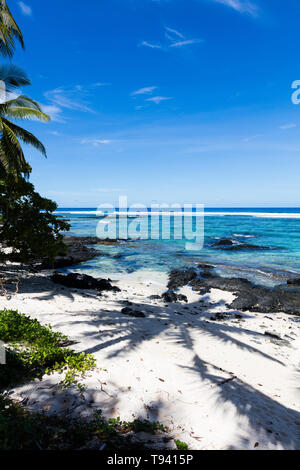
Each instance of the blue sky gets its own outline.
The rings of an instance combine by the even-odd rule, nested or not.
[[[63,207],[93,207],[104,202],[115,202],[119,194],[128,196],[130,202],[203,203],[209,206],[300,206],[300,107],[291,102],[293,80],[300,79],[300,39],[299,28],[300,4],[298,0],[87,0],[18,1],[9,0],[9,5],[22,29],[26,44],[26,52],[18,50],[13,60],[28,72],[33,84],[26,92],[41,102],[52,118],[51,124],[26,123],[27,128],[35,133],[47,146],[48,160],[27,147],[26,154],[33,167],[32,180],[41,193],[55,200]]]

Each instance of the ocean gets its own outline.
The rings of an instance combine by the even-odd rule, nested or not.
[[[186,250],[186,239],[176,240],[172,239],[176,225],[176,220],[171,226],[171,239],[167,240],[136,240],[111,246],[97,245],[96,248],[99,252],[99,257],[74,267],[69,271],[79,271],[98,277],[111,276],[115,273],[131,273],[139,269],[168,272],[173,269],[205,263],[214,264],[217,273],[223,276],[244,277],[258,284],[273,286],[285,283],[288,278],[300,275],[300,208],[205,208],[204,214],[204,246],[196,250]],[[111,219],[99,219],[95,208],[59,208],[56,213],[61,217],[66,218],[71,225],[70,235],[85,236],[95,236],[98,224],[104,224]],[[224,239],[231,240],[228,245],[222,245]]]

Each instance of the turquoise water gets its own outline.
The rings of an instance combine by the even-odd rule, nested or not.
[[[206,208],[204,220],[204,247],[196,251],[186,250],[186,240],[139,240],[122,243],[116,246],[98,246],[100,257],[76,267],[78,270],[98,276],[103,276],[123,272],[132,272],[139,269],[143,269],[165,271],[202,262],[208,262],[214,264],[218,272],[223,275],[245,277],[259,283],[271,285],[280,284],[293,275],[300,274],[300,208],[262,208],[216,209]],[[98,223],[102,220],[96,218],[96,209],[63,208],[58,210],[57,214],[68,219],[71,225],[71,235],[95,236]],[[254,250],[244,249],[240,251],[229,251],[211,246],[220,238],[229,238],[238,244],[242,243],[253,244],[265,248],[261,250]],[[171,223],[171,237],[175,227]]]

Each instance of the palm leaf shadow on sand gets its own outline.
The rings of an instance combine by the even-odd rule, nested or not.
[[[184,368],[191,377],[195,384],[201,379],[206,381],[216,389],[215,398],[215,407],[224,407],[228,402],[235,408],[237,416],[244,417],[257,435],[268,435],[269,442],[277,443],[284,448],[299,448],[300,444],[299,428],[300,420],[300,413],[286,407],[247,384],[239,378],[232,378],[229,372],[225,371],[231,380],[224,382],[224,373],[216,365],[205,362],[195,350],[194,342],[190,332],[211,336],[215,340],[221,342],[225,345],[234,343],[238,349],[243,350],[262,357],[272,362],[282,364],[281,361],[265,353],[260,349],[235,338],[236,334],[242,334],[255,339],[261,340],[265,339],[264,335],[244,328],[240,322],[236,325],[210,321],[211,312],[209,306],[201,307],[198,302],[188,304],[188,310],[181,304],[174,304],[166,306],[149,302],[134,303],[130,306],[134,310],[145,312],[146,318],[134,318],[120,313],[120,307],[125,307],[116,297],[115,310],[100,310],[89,314],[89,318],[77,320],[78,315],[84,315],[84,312],[72,312],[67,324],[71,332],[72,326],[83,326],[83,335],[87,337],[91,346],[82,352],[91,353],[107,351],[106,359],[112,359],[137,349],[146,341],[165,335],[166,340],[179,343],[185,348],[194,354],[193,367],[187,367],[177,364],[178,368]],[[72,290],[64,289],[54,285],[49,280],[49,288],[45,294],[45,287],[39,289],[39,279],[34,286],[31,280],[22,285],[22,293],[37,292],[40,300],[54,300],[57,294],[72,300],[73,296]],[[234,448],[248,447],[250,443],[242,432],[236,439]],[[279,429],[282,422],[282,417],[286,420],[289,432]],[[156,407],[150,406],[159,415],[159,406],[162,410],[166,405],[161,401]],[[264,410],[265,420],[261,423],[261,415],[257,409]],[[84,295],[95,298],[99,295],[92,292]],[[84,326],[93,326],[95,331],[85,330]],[[109,327],[111,324],[115,327],[99,331],[100,327]],[[117,394],[112,401],[116,407],[118,399]],[[64,326],[63,322],[53,324],[53,327]],[[232,315],[241,312],[231,312]]]
[[[246,343],[235,338],[233,334],[240,333],[255,338],[265,340],[265,335],[242,328],[241,324],[237,325],[230,325],[219,322],[210,322],[207,310],[199,310],[199,303],[189,304],[189,311],[197,309],[197,314],[192,316],[187,312],[184,317],[173,312],[177,309],[182,311],[179,305],[173,305],[169,307],[163,307],[142,303],[134,303],[131,308],[138,311],[151,312],[151,317],[141,319],[125,317],[119,311],[111,312],[106,316],[101,314],[99,324],[104,324],[113,320],[118,327],[118,335],[115,329],[101,332],[101,341],[84,352],[91,353],[114,346],[114,351],[108,353],[107,358],[110,359],[136,349],[145,341],[159,336],[164,333],[170,341],[177,342],[190,351],[194,351],[194,342],[189,330],[207,335],[225,344],[234,343],[238,349],[247,350],[253,354],[259,355],[270,361],[283,365],[281,361]],[[215,406],[226,408],[225,404],[229,403],[235,407],[237,417],[245,417],[258,440],[262,435],[271,443],[280,445],[284,448],[296,448],[300,446],[299,426],[300,422],[300,413],[292,409],[287,408],[231,374],[212,364],[205,362],[198,354],[194,353],[194,367],[177,366],[185,369],[193,376],[193,380],[197,383],[197,377],[211,384],[215,389]],[[241,432],[241,436],[237,436],[234,448],[242,448],[251,446],[249,439]],[[290,432],[280,429],[282,419],[286,420]],[[186,317],[193,318],[193,324],[185,325]],[[264,410],[265,421],[261,422],[261,409]],[[178,327],[175,331],[169,331],[170,325]],[[229,379],[224,380],[224,372],[228,375]],[[214,369],[215,373],[210,373],[210,369]]]

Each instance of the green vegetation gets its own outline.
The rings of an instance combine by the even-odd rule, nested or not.
[[[86,448],[96,450],[104,446],[105,450],[123,450],[144,448],[142,444],[132,443],[128,433],[137,429],[152,429],[153,434],[162,427],[157,423],[151,423],[147,421],[121,422],[120,418],[107,420],[102,415],[100,411],[95,412],[93,418],[89,421],[81,419],[72,419],[62,418],[55,416],[47,416],[43,414],[31,414],[12,401],[6,395],[0,395],[0,450],[62,450]]]
[[[186,443],[179,440],[176,440],[175,443],[177,447],[178,450],[188,450],[188,445]]]
[[[14,65],[1,65],[0,70],[0,130],[1,134],[0,145],[0,152],[1,174],[13,174],[17,177],[21,175],[29,176],[31,169],[26,160],[21,146],[19,140],[34,147],[46,156],[46,151],[43,145],[33,134],[13,123],[10,119],[17,120],[36,119],[46,122],[50,120],[49,116],[42,112],[40,105],[32,99],[24,95],[21,95],[15,98],[12,97],[19,91],[19,87],[30,85],[30,81],[24,72],[18,67]]]
[[[15,49],[15,40],[18,40],[24,49],[24,43],[22,34],[11,13],[9,9],[5,0],[0,0],[0,54],[3,56],[13,57],[12,56]]]
[[[7,362],[6,366],[1,366],[0,385],[0,389],[42,376],[45,374],[50,374],[55,371],[66,374],[61,384],[64,388],[76,383],[81,390],[83,387],[80,378],[84,377],[84,374],[95,367],[95,360],[91,355],[79,354],[70,349],[65,347],[68,342],[67,337],[52,331],[51,327],[42,326],[39,322],[15,311],[4,310],[0,312],[0,339],[7,344]]]
[[[132,431],[137,433],[140,432],[144,432],[150,434],[155,434],[157,431],[166,432],[167,428],[159,422],[152,422],[145,420],[138,419],[131,422],[121,421],[120,418],[112,418],[107,423],[115,428],[120,432],[126,433]]]
[[[11,400],[3,391],[0,395],[0,449],[21,449],[25,450],[50,449],[75,449],[93,446],[98,450],[104,443],[107,450],[142,448],[143,444],[135,444],[128,440],[128,433],[146,432],[151,434],[168,430],[160,423],[137,419],[131,422],[121,421],[120,417],[107,420],[102,416],[101,411],[96,411],[91,420],[61,418],[56,416],[49,416],[39,413],[30,413]],[[48,326],[42,326],[38,321],[16,311],[6,310],[0,312],[0,338],[7,346],[7,364],[0,366],[0,391],[6,389],[17,384],[36,378],[41,378],[44,373],[49,374],[55,371],[66,374],[61,384],[63,388],[76,383],[81,392],[84,387],[78,378],[84,378],[84,374],[95,367],[95,359],[90,355],[78,354],[66,347],[70,342],[66,336],[54,331]]]
[[[8,255],[9,258],[18,261],[27,262],[33,259],[47,259],[50,266],[57,255],[65,252],[65,248],[61,231],[68,231],[70,226],[62,220],[56,217],[53,213],[58,206],[52,201],[42,197],[34,190],[34,186],[23,178],[18,178],[17,182],[13,176],[7,175],[4,180],[0,181],[0,209],[3,217],[0,235],[0,240],[5,240],[6,245],[14,248],[13,255]],[[2,253],[2,259],[7,258]]]
[[[28,181],[31,171],[31,167],[26,159],[20,142],[30,145],[46,156],[46,150],[44,146],[33,134],[16,124],[16,120],[25,120],[32,119],[46,122],[50,120],[49,116],[43,112],[40,104],[28,96],[21,94],[20,89],[31,84],[25,72],[17,66],[11,63],[7,65],[0,65],[0,210],[1,220],[0,241],[13,249],[13,259],[23,262],[27,262],[33,259],[47,258],[50,265],[58,254],[63,253],[65,249],[60,232],[69,230],[69,225],[58,219],[53,213],[57,207],[55,203],[39,195]],[[24,47],[23,36],[8,7],[6,1],[0,0],[0,56],[11,57],[15,51],[16,39]],[[11,260],[11,255],[4,256],[1,252],[1,261]]]

